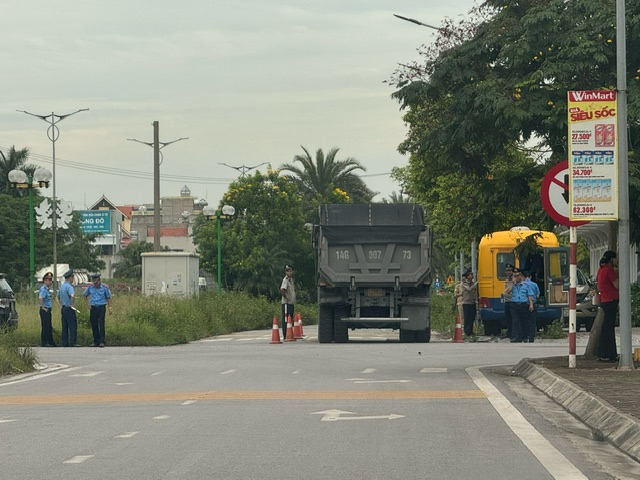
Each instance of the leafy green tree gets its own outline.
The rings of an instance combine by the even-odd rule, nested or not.
[[[242,177],[230,185],[219,206],[232,205],[236,210],[236,218],[221,221],[222,279],[225,288],[240,290],[256,295],[264,295],[271,299],[279,298],[279,286],[283,277],[285,263],[292,263],[296,269],[296,281],[300,294],[310,296],[314,286],[315,274],[310,234],[304,227],[305,221],[297,187],[290,179],[279,176],[277,171],[269,170],[267,174],[257,172],[252,176]],[[194,240],[202,259],[203,268],[217,274],[217,221],[210,221],[202,217],[197,219],[194,228]]]
[[[27,198],[20,198],[5,194],[0,194],[0,271],[8,275],[14,289],[19,291],[29,284],[29,203]],[[69,229],[57,229],[57,257],[58,263],[68,263],[74,268],[83,268],[93,272],[104,268],[104,262],[99,259],[100,252],[99,248],[91,244],[95,237],[83,234],[81,227],[81,216],[76,213],[69,225]],[[53,235],[50,229],[40,229],[37,225],[34,231],[35,265],[37,270],[53,263]],[[36,203],[43,198],[37,196]]]
[[[401,151],[410,155],[407,189],[413,197],[430,205],[439,232],[448,237],[447,242],[452,247],[491,231],[523,223],[536,228],[549,227],[551,222],[542,212],[539,200],[540,179],[551,165],[567,157],[567,91],[615,87],[615,2],[588,0],[577,2],[550,0],[500,1],[490,0],[472,11],[470,22],[445,25],[434,48],[423,50],[424,63],[404,66],[392,79],[398,89],[393,95],[406,111],[405,120],[409,126],[407,138],[400,146]],[[633,74],[629,75],[629,112],[631,209],[636,217],[640,211],[638,162],[634,152],[640,127],[640,21],[640,2],[631,2],[627,7],[627,41],[628,63]],[[634,225],[635,239],[640,236],[636,220]]]
[[[120,250],[120,255],[121,259],[118,263],[114,265],[114,278],[132,280],[138,280],[142,278],[142,259],[141,254],[147,252],[152,252],[154,249],[154,244],[141,241],[133,241],[125,248]]]
[[[0,149],[0,193],[5,193],[14,196],[28,196],[28,190],[24,189],[17,189],[12,187],[10,181],[9,183],[8,175],[11,170],[23,170],[28,176],[33,174],[36,170],[35,166],[27,164],[29,152],[28,147],[17,151],[13,145],[6,154]]]
[[[321,148],[317,150],[314,159],[305,147],[301,147],[305,155],[295,155],[292,163],[283,164],[280,168],[280,172],[290,172],[293,180],[302,194],[305,202],[305,212],[311,212],[312,217],[306,216],[310,221],[317,216],[317,207],[323,203],[342,203],[346,202],[359,203],[366,203],[371,201],[375,193],[370,190],[356,172],[367,170],[359,161],[351,157],[341,160],[336,159],[339,149],[334,147],[325,155]]]

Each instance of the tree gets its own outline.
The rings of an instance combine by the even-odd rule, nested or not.
[[[271,299],[279,298],[279,287],[283,274],[283,268],[286,263],[292,263],[296,269],[296,283],[300,285],[299,293],[310,296],[314,286],[315,274],[310,234],[304,227],[305,221],[297,185],[288,178],[279,176],[277,171],[271,169],[265,174],[257,172],[252,176],[241,177],[230,185],[218,208],[226,204],[234,206],[237,215],[232,219],[221,221],[222,279],[225,288],[241,290],[256,295],[264,295]],[[217,270],[217,222],[199,217],[194,226],[194,240],[202,259],[202,267],[213,273]]]
[[[133,241],[125,248],[120,250],[121,261],[114,265],[114,277],[117,278],[132,280],[140,280],[142,277],[142,259],[141,254],[147,252],[152,252],[154,249],[154,244],[141,241]]]
[[[35,166],[26,164],[29,153],[28,147],[17,151],[13,145],[6,154],[0,150],[0,193],[5,193],[14,196],[27,196],[29,192],[25,189],[17,189],[12,187],[10,181],[9,183],[8,175],[11,170],[23,170],[28,176],[33,174],[36,170]]]
[[[340,204],[345,200],[355,203],[366,203],[371,201],[375,193],[368,189],[365,183],[355,172],[367,170],[356,159],[349,157],[343,160],[336,160],[339,148],[332,148],[326,156],[321,148],[316,151],[315,160],[305,147],[301,147],[306,154],[294,156],[293,164],[285,163],[280,168],[280,172],[291,172],[291,178],[303,196],[306,212],[313,211],[313,219],[317,214],[317,206],[322,203],[334,203],[337,199]]]
[[[29,284],[29,204],[28,199],[15,197],[5,194],[0,194],[0,270],[10,277],[12,286],[18,291]],[[99,248],[91,244],[95,237],[83,233],[81,227],[81,216],[75,213],[68,229],[57,229],[57,259],[59,263],[68,263],[74,268],[83,268],[93,272],[105,267],[104,262],[99,259],[100,252]],[[35,259],[36,270],[53,263],[53,237],[51,229],[35,228],[34,233]],[[36,202],[42,198],[38,197]]]
[[[456,232],[459,238],[449,238],[452,245],[500,228],[501,217],[540,229],[553,223],[545,216],[535,215],[542,211],[538,197],[540,179],[552,164],[567,158],[567,90],[612,88],[615,84],[615,2],[535,0],[497,2],[490,0],[472,11],[472,21],[455,25],[449,22],[442,31],[435,49],[423,51],[424,64],[404,66],[394,77],[397,90],[393,95],[406,111],[405,120],[409,126],[408,138],[399,146],[402,152],[410,154],[408,191],[419,201],[431,200],[435,218],[456,206],[447,207],[446,203],[461,203],[451,193],[451,188],[463,186],[470,200],[460,197],[466,204],[457,221],[439,228],[441,233]],[[628,61],[635,73],[640,65],[640,2],[633,2],[627,9]],[[630,149],[634,151],[640,126],[640,74],[629,80],[629,119]],[[632,151],[630,155],[631,209],[636,216],[640,206],[637,157]],[[510,177],[511,192],[501,186]],[[637,220],[634,224],[636,239],[640,236]]]

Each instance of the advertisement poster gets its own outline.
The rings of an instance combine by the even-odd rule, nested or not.
[[[569,212],[571,220],[618,220],[617,149],[617,108],[615,91],[595,90],[593,91],[568,91],[569,171]]]

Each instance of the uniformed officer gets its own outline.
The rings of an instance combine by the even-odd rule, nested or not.
[[[105,347],[105,318],[108,305],[109,314],[112,314],[111,298],[112,296],[108,285],[101,282],[101,277],[100,273],[95,273],[91,275],[93,283],[85,289],[84,294],[85,303],[89,306],[90,312],[90,319],[93,335],[93,347]]]
[[[55,347],[56,345],[53,338],[52,327],[52,300],[49,288],[52,284],[53,276],[52,272],[47,272],[43,277],[43,285],[40,287],[38,295],[38,300],[40,308],[39,312],[41,321],[41,346],[46,347]]]
[[[62,327],[62,343],[63,347],[73,347],[77,346],[77,321],[75,305],[75,291],[73,286],[74,274],[73,270],[70,269],[63,274],[65,281],[60,287],[57,293],[56,300],[61,309]]]
[[[530,286],[524,282],[524,277],[522,271],[517,268],[513,268],[513,278],[514,282],[507,293],[511,293],[511,302],[512,332],[511,343],[522,342],[529,337],[529,322],[531,313],[534,308],[533,298],[534,296]]]

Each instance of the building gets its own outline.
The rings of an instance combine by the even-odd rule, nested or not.
[[[119,251],[135,240],[154,244],[154,204],[117,206],[104,195],[87,210],[79,211],[83,217],[83,230],[87,233],[94,233],[98,235],[93,245],[100,245],[102,254],[101,259],[106,263],[106,270],[102,273],[108,278],[112,277],[113,267],[119,260]],[[192,238],[192,228],[196,216],[202,213],[203,207],[207,205],[206,201],[192,196],[189,188],[185,185],[178,196],[161,197],[160,230],[160,238],[161,248],[167,248],[172,251],[196,253]]]

